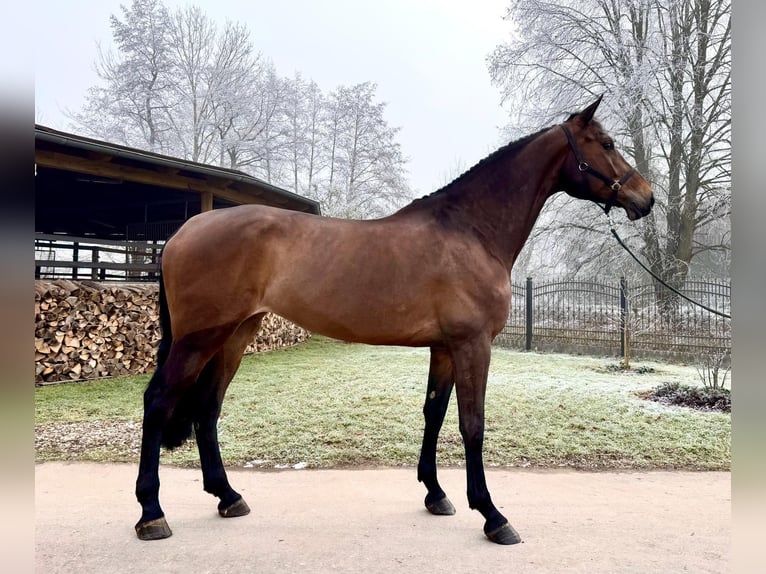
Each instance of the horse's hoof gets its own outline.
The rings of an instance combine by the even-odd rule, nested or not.
[[[438,515],[454,515],[456,512],[455,508],[449,499],[445,496],[437,500],[429,500],[429,496],[426,496],[425,503],[426,508],[431,514]]]
[[[219,512],[220,516],[225,517],[237,517],[246,515],[250,513],[250,509],[246,502],[241,498],[229,506],[225,508],[219,508]]]
[[[154,540],[167,538],[171,536],[172,532],[164,516],[156,519],[137,524],[135,527],[137,537],[142,540]]]
[[[489,540],[498,544],[507,545],[512,545],[521,542],[521,537],[513,527],[507,522],[498,528],[489,532],[487,532],[485,528],[485,534]]]

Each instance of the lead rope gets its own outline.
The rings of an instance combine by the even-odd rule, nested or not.
[[[659,277],[641,261],[639,259],[623,241],[618,234],[616,230],[610,213],[605,211],[611,233],[622,247],[627,251],[636,262],[654,278],[667,288],[689,302],[697,306],[710,312],[725,318],[731,319],[731,315],[722,312],[711,308],[701,303],[690,298],[678,290],[669,285]]]

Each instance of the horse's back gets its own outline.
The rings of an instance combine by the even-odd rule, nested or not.
[[[452,238],[431,221],[414,217],[359,221],[329,218],[263,206],[243,206],[205,213],[191,219],[168,243],[163,258],[163,273],[174,323],[182,322],[182,331],[198,330],[211,323],[237,323],[254,314],[271,311],[316,332],[340,339],[374,343],[426,345],[442,336],[443,329],[471,314],[485,320],[475,307],[487,305],[487,298],[505,298],[502,274],[495,274],[497,285],[487,280],[480,248],[462,238]],[[465,264],[481,272],[483,277],[472,277]],[[462,267],[459,278],[454,270]]]

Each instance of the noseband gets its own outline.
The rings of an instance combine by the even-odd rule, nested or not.
[[[614,204],[618,193],[622,187],[635,172],[635,168],[632,167],[623,177],[618,180],[609,178],[588,164],[583,158],[570,130],[564,125],[561,126],[566,135],[577,162],[579,171],[583,173],[589,174],[603,181],[612,191],[610,198],[603,207],[604,212],[608,215],[611,208]]]

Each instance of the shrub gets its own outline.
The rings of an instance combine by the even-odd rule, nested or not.
[[[730,391],[724,388],[698,387],[673,383],[664,383],[641,396],[647,399],[670,405],[684,406],[702,410],[717,410],[725,412],[731,412],[731,402]]]

